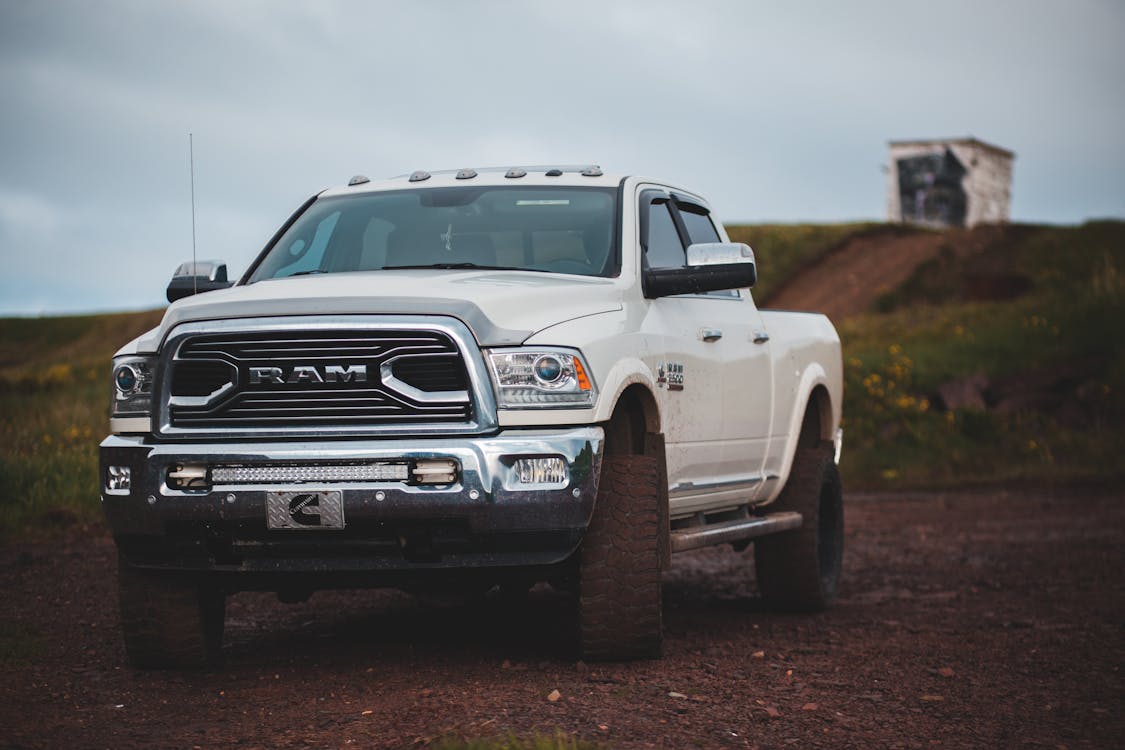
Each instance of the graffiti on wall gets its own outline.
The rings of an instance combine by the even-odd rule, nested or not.
[[[950,148],[943,151],[900,159],[896,160],[902,221],[945,226],[965,226],[967,199],[962,183],[967,170]]]

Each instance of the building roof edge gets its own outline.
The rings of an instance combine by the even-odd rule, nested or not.
[[[1010,159],[1014,159],[1016,155],[1013,151],[983,141],[971,136],[966,137],[931,139],[888,140],[888,146],[911,146],[944,145],[956,144],[977,146],[997,153]]]

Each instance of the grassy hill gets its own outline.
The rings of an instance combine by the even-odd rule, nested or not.
[[[0,319],[0,488],[0,539],[29,527],[41,529],[98,521],[99,508],[97,472],[97,445],[108,429],[110,357],[118,347],[159,322],[161,311],[142,313],[26,319]]]
[[[1009,226],[944,232],[933,253],[890,289],[862,278],[854,312],[835,321],[843,340],[846,376],[844,476],[847,488],[918,487],[1017,480],[1036,481],[1109,480],[1123,476],[1118,451],[1125,446],[1125,222],[1095,222],[1077,227]],[[99,523],[96,447],[107,428],[109,358],[117,347],[157,323],[160,311],[131,314],[0,320],[0,537],[70,525]],[[729,227],[731,237],[754,245],[762,274],[755,295],[766,307],[779,289],[798,301],[801,278],[830,260],[843,261],[873,244],[908,240],[919,231],[874,224],[774,225]]]
[[[1073,228],[1014,226],[986,232],[982,246],[951,243],[938,257],[921,265],[901,287],[876,299],[875,312],[842,323],[849,361],[850,405],[859,421],[860,454],[854,466],[859,475],[897,481],[955,483],[1017,478],[1039,481],[1117,478],[1125,474],[1117,454],[1125,444],[1125,223],[1099,222]],[[871,376],[880,375],[883,384],[901,369],[912,393],[932,397],[939,385],[978,379],[985,406],[907,416]],[[884,447],[881,467],[872,450],[879,445]],[[863,408],[868,399],[888,412]]]

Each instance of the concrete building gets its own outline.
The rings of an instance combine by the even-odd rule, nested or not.
[[[1001,223],[1009,221],[1010,210],[1013,152],[970,137],[958,139],[895,141],[889,142],[891,164],[888,173],[887,218],[889,222],[905,222],[937,227],[971,227],[981,223]]]

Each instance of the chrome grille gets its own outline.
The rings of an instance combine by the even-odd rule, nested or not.
[[[239,331],[183,337],[170,363],[168,421],[171,427],[194,430],[248,428],[285,430],[327,427],[377,427],[387,425],[470,423],[473,413],[465,363],[457,344],[444,331],[362,329],[299,330],[287,329],[272,331]]]

